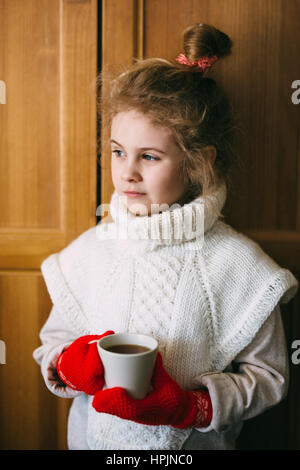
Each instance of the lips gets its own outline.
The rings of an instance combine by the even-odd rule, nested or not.
[[[145,195],[145,193],[135,192],[129,191],[125,191],[125,194],[130,195]]]
[[[145,193],[131,192],[125,192],[127,191],[124,192],[127,197],[131,198],[135,198],[142,197],[144,194],[145,196]]]

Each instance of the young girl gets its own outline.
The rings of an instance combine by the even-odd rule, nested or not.
[[[138,61],[111,83],[109,95],[102,99],[100,112],[111,120],[111,165],[114,190],[110,204],[111,223],[101,223],[86,231],[60,252],[47,257],[41,267],[53,305],[50,315],[40,334],[42,345],[34,351],[34,357],[40,366],[46,385],[58,397],[74,398],[68,421],[68,449],[233,449],[243,421],[255,416],[278,403],[286,396],[288,385],[288,359],[279,304],[288,302],[296,293],[298,284],[291,272],[279,266],[253,241],[224,222],[222,214],[233,161],[233,114],[225,95],[213,79],[205,75],[216,61],[230,53],[231,42],[227,35],[209,25],[195,24],[184,31],[184,52],[173,62],[157,58]],[[144,400],[134,400],[121,388],[105,389],[102,366],[95,340],[115,332],[135,332],[154,336],[160,345],[152,380],[152,390]]]

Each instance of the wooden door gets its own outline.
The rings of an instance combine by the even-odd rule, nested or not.
[[[5,344],[6,364],[0,363],[0,449],[66,449],[66,418],[70,402],[51,395],[43,383],[39,368],[32,358],[32,352],[39,344],[38,334],[50,311],[51,304],[40,270],[40,264],[49,254],[60,250],[79,234],[96,222],[97,189],[96,142],[96,104],[97,32],[102,38],[102,65],[129,65],[135,57],[159,57],[175,58],[182,49],[180,33],[188,25],[194,22],[212,23],[229,34],[235,43],[232,57],[219,63],[211,73],[227,90],[239,115],[243,132],[238,149],[243,158],[243,164],[234,177],[236,190],[230,195],[226,205],[227,222],[257,240],[268,253],[300,279],[300,211],[298,158],[299,154],[299,108],[291,102],[291,83],[299,78],[299,0],[196,0],[21,0],[0,0],[0,77],[1,83],[0,126],[0,330],[1,352]],[[288,396],[279,406],[246,423],[239,442],[240,448],[300,449],[299,365],[291,363],[291,384]],[[300,338],[299,295],[283,310],[289,354],[293,340]],[[108,202],[113,188],[110,176],[110,155],[102,148],[101,202]],[[104,122],[101,132],[104,137],[109,133]],[[98,21],[97,6],[102,12],[102,20]],[[6,99],[3,105],[4,82]]]
[[[229,195],[224,211],[228,223],[252,238],[282,266],[291,270],[300,281],[300,187],[299,154],[300,132],[299,128],[300,106],[292,103],[293,82],[300,79],[300,0],[196,0],[103,0],[102,45],[102,67],[127,65],[135,58],[161,57],[173,60],[182,50],[181,32],[189,25],[198,22],[212,24],[227,33],[234,42],[232,56],[219,62],[210,73],[226,90],[231,99],[240,120],[238,150],[241,160],[233,176],[233,189]],[[300,449],[300,366],[290,362],[291,372],[290,390],[287,397],[280,405],[245,423],[238,445],[244,449]],[[296,298],[282,309],[287,336],[287,345],[290,359],[293,353],[292,344],[294,340],[300,339],[299,292]],[[102,202],[109,202],[113,188],[110,176],[110,156],[102,145]],[[109,132],[104,123],[102,133],[105,139]]]
[[[39,332],[51,309],[51,302],[40,271],[41,262],[50,254],[60,250],[79,234],[96,223],[97,188],[96,101],[97,49],[97,1],[55,0],[0,0],[0,79],[5,85],[6,100],[0,104],[0,340],[6,351],[5,364],[0,364],[0,449],[66,449],[66,417],[70,402],[54,396],[45,388],[39,366],[32,359],[32,352],[39,344]]]

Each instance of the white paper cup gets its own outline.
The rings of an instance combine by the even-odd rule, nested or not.
[[[121,387],[127,390],[131,397],[139,399],[145,398],[150,388],[151,380],[155,363],[158,347],[158,343],[154,338],[145,335],[125,333],[116,333],[118,334],[109,335],[102,338],[97,342],[98,352],[102,361],[104,369],[105,388]],[[105,349],[111,345],[131,344],[144,346],[150,349],[149,351],[132,354],[127,354],[112,352]]]

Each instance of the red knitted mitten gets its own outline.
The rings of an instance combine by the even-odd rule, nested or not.
[[[131,398],[123,388],[117,387],[100,391],[95,394],[92,405],[96,411],[115,415],[121,418],[144,424],[153,425],[170,425],[176,428],[201,427],[205,427],[209,425],[212,417],[212,407],[210,398],[208,392],[200,390],[196,392],[188,391],[184,391],[170,376],[163,367],[161,354],[158,352],[152,380],[153,390],[144,399],[140,400]]]
[[[57,366],[57,372],[60,378],[66,385],[75,390],[85,392],[86,394],[93,395],[98,391],[102,389],[104,384],[104,371],[102,363],[98,353],[96,341],[103,337],[115,333],[112,331],[107,331],[101,335],[88,335],[80,337],[73,342],[58,358],[56,368]]]

